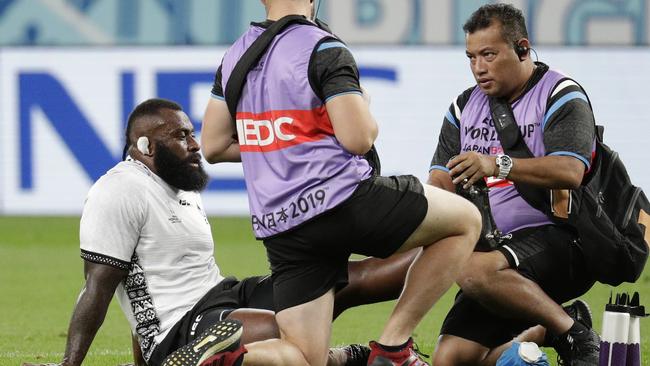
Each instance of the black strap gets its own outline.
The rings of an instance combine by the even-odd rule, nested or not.
[[[490,97],[489,102],[492,117],[497,134],[505,153],[512,157],[521,158],[531,158],[535,157],[526,144],[522,136],[513,113],[510,103],[506,99]],[[533,207],[540,210],[545,213],[550,217],[552,217],[550,210],[550,192],[549,190],[515,182],[515,187],[521,196]]]
[[[234,122],[236,118],[237,107],[245,84],[248,72],[257,64],[265,53],[275,37],[291,24],[300,24],[318,26],[308,20],[304,16],[296,15],[288,15],[272,23],[252,44],[243,54],[234,68],[228,79],[224,95],[228,108]]]

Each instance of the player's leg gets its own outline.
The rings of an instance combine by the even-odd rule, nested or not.
[[[205,365],[236,366],[280,366],[285,365],[308,366],[325,366],[327,361],[333,303],[333,289],[318,298],[296,306],[285,309],[276,314],[275,319],[280,330],[280,338],[273,338],[245,344],[245,346],[234,351],[230,349],[224,352],[219,352],[208,358]],[[257,316],[256,312],[266,312],[262,310],[247,309],[237,312],[232,312],[229,316],[229,322],[239,316],[249,321],[249,326],[257,327],[254,322]],[[271,318],[269,318],[257,319],[267,321]]]
[[[386,259],[370,257],[361,260],[349,261],[348,267],[349,284],[335,294],[334,318],[347,309],[356,306],[397,299],[402,291],[408,269],[419,252],[419,248],[403,253],[394,254]]]
[[[440,366],[480,365],[483,366],[483,361],[489,353],[490,349],[478,343],[462,338],[451,335],[440,335],[432,361],[433,365]]]
[[[512,345],[512,340],[523,342],[533,342],[545,347],[545,328],[523,321],[501,317],[491,312],[476,301],[469,298],[463,293],[459,292],[452,307],[444,320],[441,331],[441,337],[434,353],[433,359],[435,365],[471,365],[494,366],[504,351]],[[564,311],[574,319],[590,327],[591,323],[591,314],[589,308],[584,302],[577,300],[563,307]]]
[[[477,252],[473,254],[466,269],[458,281],[465,294],[480,301],[483,305],[506,316],[510,313],[543,325],[550,329],[563,333],[571,327],[573,320],[562,310],[561,306],[547,296],[538,284],[525,277],[510,267],[506,258],[500,251],[494,251],[487,253]],[[502,299],[501,296],[509,296]]]
[[[470,365],[493,366],[500,355],[510,344],[513,338],[524,330],[530,328],[533,324],[514,320],[502,318],[494,314],[477,302],[469,298],[460,291],[456,296],[454,304],[447,314],[441,328],[440,337],[433,356],[433,365],[451,366]]]
[[[284,309],[277,313],[276,317],[281,333],[281,339],[276,339],[253,343],[246,346],[248,351],[243,360],[243,365],[247,366],[260,365],[296,365],[325,366],[327,361],[334,293],[332,289],[316,299],[303,304]]]
[[[422,251],[410,267],[402,294],[382,333],[378,343],[385,345],[400,345],[408,338],[416,326],[433,305],[449,288],[453,284],[473,249],[480,233],[481,222],[480,215],[474,206],[465,199],[441,189],[425,185],[424,192],[427,202],[427,209],[425,218],[400,248],[401,252],[420,246],[424,246]]]
[[[598,338],[596,333],[588,327],[570,317],[559,304],[582,294],[588,290],[593,283],[586,272],[580,248],[576,244],[572,233],[560,227],[550,225],[545,227],[535,228],[520,236],[514,233],[513,240],[495,252],[487,253],[474,253],[467,268],[459,280],[459,284],[468,295],[476,299],[493,311],[505,317],[515,316],[531,320],[544,326],[548,331],[564,340],[557,343],[556,349],[568,363],[570,359],[596,363],[598,356]]]

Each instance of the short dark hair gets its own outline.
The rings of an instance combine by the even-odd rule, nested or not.
[[[528,34],[524,17],[522,11],[509,4],[497,3],[499,4],[489,4],[482,6],[476,10],[464,24],[463,29],[467,34],[471,34],[478,30],[482,30],[491,26],[495,20],[500,22],[502,26],[502,38],[508,43],[513,46],[522,38],[528,38]]]
[[[123,160],[126,158],[127,152],[132,143],[130,136],[132,129],[136,121],[143,117],[150,116],[159,116],[162,109],[168,109],[176,111],[181,111],[182,107],[177,103],[170,100],[159,98],[151,98],[141,103],[133,110],[129,116],[125,132],[125,145],[122,158]]]

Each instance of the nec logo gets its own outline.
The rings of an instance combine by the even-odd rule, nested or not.
[[[286,133],[282,131],[284,125],[291,125],[294,120],[289,117],[281,117],[274,120],[239,119],[236,121],[239,144],[247,146],[257,146],[264,147],[280,141],[291,141],[295,139],[295,135]]]

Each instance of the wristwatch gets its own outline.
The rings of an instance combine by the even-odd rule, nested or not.
[[[496,157],[496,164],[499,170],[499,173],[497,177],[499,179],[504,179],[507,177],[511,170],[513,166],[513,161],[508,155],[502,154],[498,154]]]

